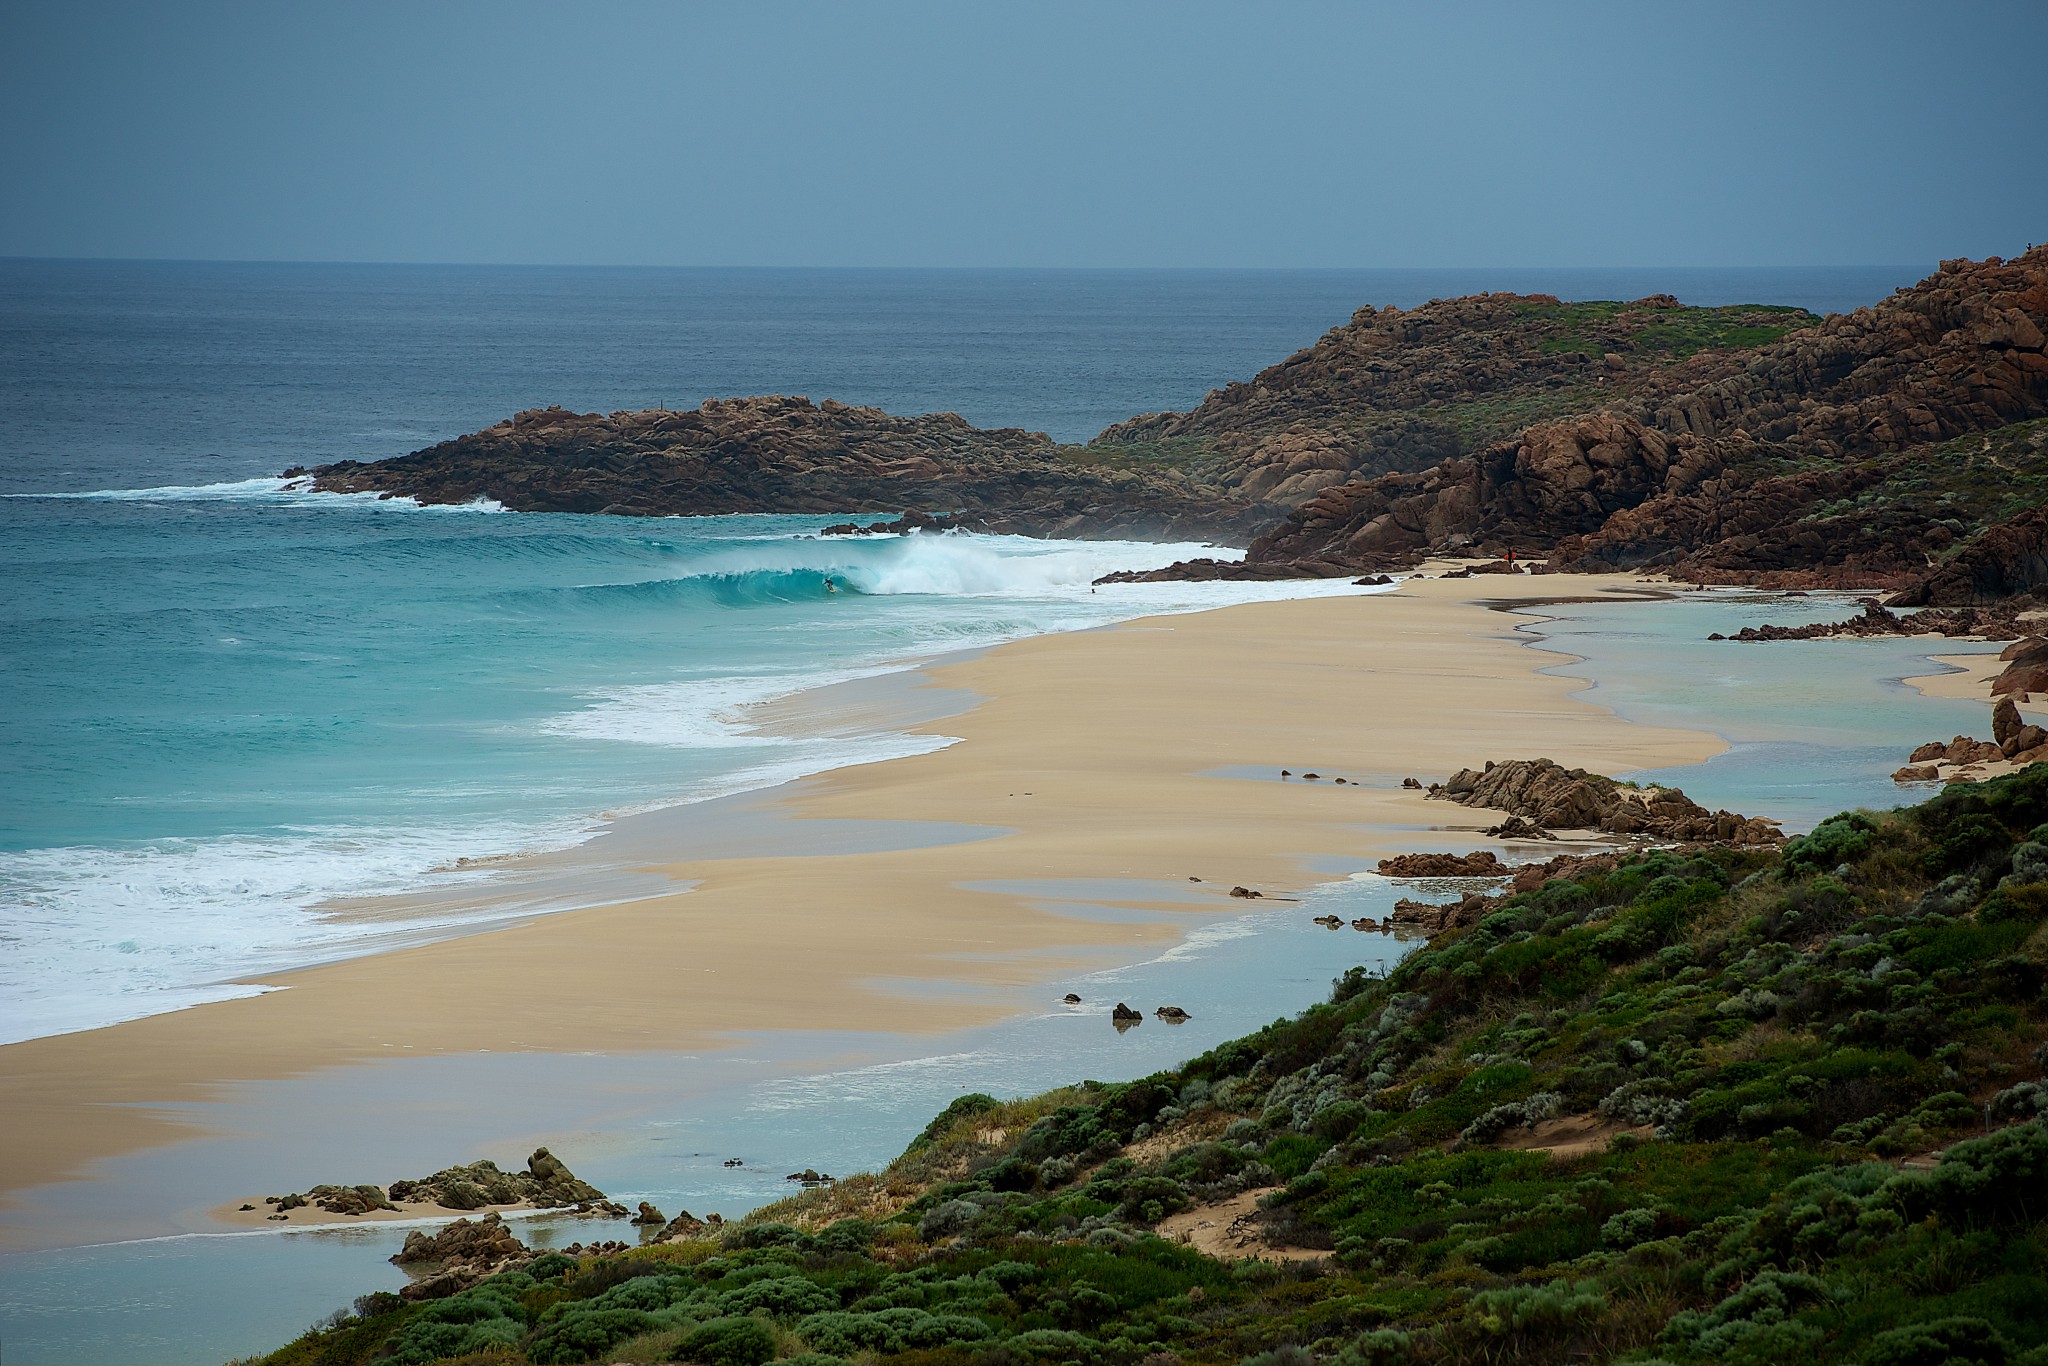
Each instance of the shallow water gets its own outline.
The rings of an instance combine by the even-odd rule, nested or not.
[[[1955,651],[1955,642],[1904,638],[1753,642],[1711,641],[1707,636],[1770,622],[1791,625],[1847,619],[1861,610],[1853,595],[1837,594],[1796,598],[1725,590],[1679,595],[1653,604],[1575,603],[1531,608],[1529,614],[1552,619],[1522,628],[1536,642],[1584,658],[1548,671],[1597,680],[1579,696],[1643,723],[1708,730],[1728,741],[1731,749],[1701,765],[1629,774],[1632,779],[1677,784],[1703,805],[1778,818],[1790,832],[1804,830],[1839,810],[1882,809],[1924,800],[1930,789],[1896,785],[1889,777],[1923,741],[1967,733],[1990,734],[1989,703],[1925,697],[1902,679],[1948,672],[1930,655]]]

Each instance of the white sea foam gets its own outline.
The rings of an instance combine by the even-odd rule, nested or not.
[[[363,921],[319,915],[314,908],[328,898],[401,893],[461,856],[566,845],[592,828],[585,822],[548,829],[505,826],[464,829],[309,830],[139,842],[113,847],[56,847],[0,854],[0,1043],[98,1027],[192,1005],[262,993],[246,978],[448,932],[465,918]],[[436,872],[442,881],[481,881],[484,871]]]
[[[308,478],[262,477],[200,485],[179,485],[72,492],[12,493],[0,496],[23,499],[82,500],[157,503],[258,502],[306,506],[374,506],[420,511],[505,512],[503,505],[494,500],[479,497],[460,504],[421,504],[410,496],[387,498],[373,492],[339,494],[315,491]]]

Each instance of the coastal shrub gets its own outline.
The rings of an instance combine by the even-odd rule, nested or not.
[[[1800,1354],[1821,1336],[1818,1329],[1795,1321],[1793,1316],[1800,1307],[1826,1298],[1826,1287],[1819,1279],[1804,1273],[1765,1270],[1708,1310],[1682,1312],[1672,1318],[1665,1332],[1666,1340],[1687,1345],[1701,1355],[1713,1358],[1769,1359],[1780,1352]]]
[[[1383,1328],[1365,1332],[1328,1361],[1327,1366],[1398,1366],[1412,1359],[1415,1341],[1408,1332]]]
[[[919,1236],[930,1243],[958,1236],[966,1232],[980,1220],[984,1213],[982,1206],[963,1199],[954,1199],[941,1204],[923,1216],[917,1226]]]
[[[1030,1358],[1067,1363],[1091,1363],[1102,1357],[1103,1347],[1097,1340],[1076,1332],[1054,1329],[1037,1329],[1018,1334],[1005,1340],[1004,1347]]]
[[[709,1366],[764,1366],[776,1356],[776,1342],[774,1332],[760,1319],[743,1316],[715,1318],[686,1334],[673,1359]]]
[[[538,1282],[555,1278],[578,1267],[577,1259],[558,1252],[547,1252],[527,1265],[525,1273]]]
[[[778,1276],[756,1281],[718,1295],[716,1301],[717,1313],[727,1316],[743,1315],[759,1311],[778,1318],[797,1317],[838,1307],[838,1296],[800,1276]]]
[[[1819,823],[1807,834],[1787,841],[1783,850],[1783,868],[1788,876],[1829,870],[1856,858],[1868,849],[1877,829],[1875,822],[1863,812],[1848,812],[1831,817]]]
[[[909,1145],[907,1151],[915,1152],[928,1146],[953,1129],[958,1122],[996,1109],[1001,1104],[995,1097],[982,1093],[968,1093],[957,1098],[941,1111]]]
[[[1316,1366],[1316,1359],[1312,1353],[1297,1345],[1287,1345],[1242,1359],[1238,1366]]]
[[[953,1343],[975,1343],[988,1337],[991,1331],[981,1320],[962,1315],[929,1313],[917,1308],[899,1307],[868,1313],[833,1311],[807,1316],[796,1325],[796,1333],[813,1349],[848,1357],[862,1351],[895,1353],[918,1348],[937,1348]]]
[[[391,1360],[401,1366],[412,1366],[497,1347],[517,1345],[525,1335],[527,1316],[524,1304],[501,1287],[480,1286],[425,1305],[395,1336],[391,1344]]]
[[[617,1344],[667,1326],[664,1321],[645,1311],[623,1308],[576,1308],[558,1313],[550,1311],[526,1348],[526,1356],[538,1366],[558,1366],[563,1363],[581,1363],[593,1361]]]
[[[1479,1292],[1472,1297],[1470,1313],[1477,1327],[1488,1334],[1515,1333],[1536,1336],[1555,1333],[1596,1316],[1607,1307],[1607,1298],[1597,1284],[1586,1280],[1576,1282],[1560,1278],[1541,1285],[1517,1285]]]
[[[652,1312],[665,1309],[690,1295],[696,1288],[687,1278],[671,1274],[654,1274],[638,1277],[609,1288],[589,1301],[595,1308],[624,1309]]]
[[[1477,1144],[1490,1142],[1508,1129],[1530,1126],[1542,1121],[1558,1117],[1563,1112],[1563,1097],[1557,1092],[1541,1092],[1522,1100],[1493,1106],[1481,1114],[1462,1131],[1460,1137],[1467,1143]]]
[[[1984,1318],[1952,1316],[1921,1323],[1910,1324],[1876,1335],[1863,1358],[1863,1366],[2002,1366],[2016,1357],[2011,1343]],[[2029,1360],[2038,1359],[2038,1353],[2029,1353]]]

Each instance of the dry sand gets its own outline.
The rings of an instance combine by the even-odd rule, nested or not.
[[[206,1100],[234,1081],[301,1076],[336,1065],[439,1052],[705,1049],[733,1031],[789,1027],[937,1032],[997,1019],[1081,960],[1077,949],[1157,942],[1180,926],[1097,923],[1046,914],[1020,897],[961,885],[1027,879],[1146,878],[1214,894],[1217,913],[1244,909],[1226,896],[1233,883],[1281,893],[1314,882],[1308,858],[1367,859],[1406,848],[1397,826],[1477,830],[1491,818],[1398,788],[1403,775],[1432,779],[1488,759],[1541,755],[1608,773],[1700,762],[1724,748],[1709,734],[1633,725],[1572,696],[1582,683],[1536,672],[1560,659],[1518,643],[1512,619],[1480,601],[1619,592],[1634,579],[1484,578],[1411,582],[1398,593],[1250,605],[1024,641],[930,670],[935,685],[979,694],[980,705],[924,727],[963,742],[935,753],[833,772],[783,789],[776,802],[792,818],[971,822],[1005,834],[972,843],[807,857],[698,858],[662,869],[694,889],[541,918],[495,931],[264,978],[281,990],[92,1031],[0,1047],[0,1098],[10,1135],[0,1194],[90,1173],[95,1160],[194,1135],[181,1117],[153,1108]],[[1232,765],[1348,776],[1361,786],[1203,776]],[[975,985],[980,994],[934,997],[891,987],[908,979]],[[1192,921],[1189,906],[1160,902],[1161,920]],[[307,1181],[366,1177],[307,1172]]]

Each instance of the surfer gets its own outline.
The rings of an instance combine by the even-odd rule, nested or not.
[[[825,590],[828,594],[837,592],[836,586],[832,577],[828,575],[824,577],[823,582]]]

